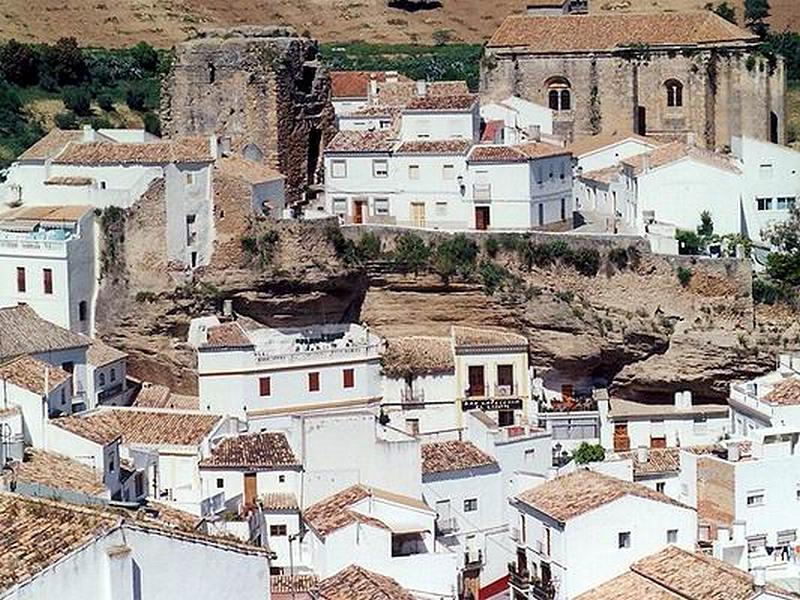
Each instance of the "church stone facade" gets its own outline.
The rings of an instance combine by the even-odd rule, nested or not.
[[[785,84],[783,60],[769,61],[755,52],[758,41],[753,35],[708,11],[682,13],[541,16],[517,15],[508,17],[488,43],[481,67],[481,94],[490,99],[501,99],[513,94],[555,110],[554,131],[570,140],[602,133],[632,133],[690,140],[709,148],[727,148],[733,135],[744,135],[763,140],[784,143],[784,106]]]

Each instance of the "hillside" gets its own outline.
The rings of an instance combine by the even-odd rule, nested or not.
[[[525,0],[444,0],[439,8],[410,12],[387,6],[386,0],[254,0],[94,0],[4,0],[0,18],[0,38],[14,37],[22,41],[53,41],[67,33],[77,36],[83,45],[118,47],[144,40],[159,46],[169,46],[200,29],[239,24],[290,24],[300,32],[307,30],[322,41],[368,40],[372,42],[430,42],[435,31],[449,30],[454,40],[480,42],[489,37],[506,15],[524,10]],[[683,10],[703,7],[708,0],[593,0],[592,10]],[[800,11],[796,0],[772,0],[772,29],[781,30],[786,26],[800,31]],[[731,0],[741,18],[743,0]]]

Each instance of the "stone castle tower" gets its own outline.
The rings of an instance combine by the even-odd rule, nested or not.
[[[303,199],[305,190],[317,183],[321,165],[321,147],[334,133],[334,116],[330,98],[330,78],[318,60],[318,44],[314,40],[298,36],[288,27],[239,27],[231,29],[207,31],[179,45],[173,67],[164,84],[161,111],[162,128],[166,136],[202,134],[229,138],[232,151],[267,164],[285,174],[287,200],[293,204]]]
[[[696,143],[711,148],[729,147],[732,136],[744,135],[783,144],[785,121],[785,74],[781,58],[771,63],[756,53],[758,38],[709,11],[677,13],[641,13],[549,16],[515,15],[507,18],[488,43],[481,67],[481,93],[486,97],[498,100],[513,94],[554,110],[554,132],[570,140],[597,134],[637,133],[677,139],[695,138]]]

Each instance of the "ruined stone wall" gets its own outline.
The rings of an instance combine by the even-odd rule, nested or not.
[[[714,148],[729,146],[731,136],[744,134],[759,139],[769,139],[770,111],[775,112],[779,120],[779,141],[783,141],[784,104],[782,91],[785,86],[782,62],[771,72],[764,59],[750,58],[750,52],[740,49],[665,51],[652,51],[645,48],[608,53],[561,55],[516,54],[489,50],[482,63],[481,91],[489,99],[499,99],[514,94],[542,105],[548,106],[548,82],[557,76],[569,80],[572,102],[571,110],[555,114],[554,131],[571,139],[599,133],[636,132],[637,107],[644,107],[647,134],[684,138],[691,132],[699,144]],[[668,107],[665,81],[675,79],[683,85],[683,107]]]
[[[162,97],[161,118],[165,135],[214,134],[231,138],[233,150],[266,163],[286,175],[287,200],[294,203],[300,199],[306,186],[316,182],[321,168],[321,148],[334,133],[334,117],[330,97],[330,77],[317,61],[318,45],[316,41],[296,35],[290,28],[242,27],[228,30],[214,30],[187,41],[177,47],[172,69],[165,81]]]
[[[214,203],[213,207],[216,235],[210,268],[221,269],[239,267],[245,262],[246,257],[242,244],[242,238],[249,232],[251,220],[253,216],[251,199],[252,195],[252,187],[242,179],[224,174],[215,167],[213,175]]]

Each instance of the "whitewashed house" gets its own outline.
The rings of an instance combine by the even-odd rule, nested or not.
[[[578,169],[584,172],[598,171],[614,166],[630,158],[653,150],[662,144],[656,140],[635,134],[624,133],[620,134],[599,135],[583,138],[570,144],[568,148],[575,157]]]
[[[165,600],[183,597],[211,600],[227,597],[255,600],[270,599],[269,575],[270,555],[268,550],[165,525],[152,519],[126,517],[114,512],[29,498],[10,493],[0,493],[0,528],[3,532],[3,552],[0,558],[0,597],[4,600],[40,600],[44,598],[57,598],[65,600]]]
[[[303,519],[308,529],[303,542],[312,570],[321,578],[326,578],[353,564],[375,571],[392,578],[414,595],[426,598],[458,598],[458,554],[448,551],[434,542],[435,512],[419,498],[397,494],[364,485],[353,485],[303,510]]]
[[[553,111],[547,107],[533,103],[517,96],[511,96],[500,101],[480,105],[480,114],[484,122],[501,121],[503,125],[503,140],[509,143],[514,143],[525,140],[530,136],[543,135],[553,136]]]
[[[752,432],[750,440],[732,439],[712,452],[696,453],[690,448],[680,453],[681,468],[680,473],[682,501],[697,508],[701,540],[714,543],[715,556],[746,570],[765,569],[767,581],[786,581],[793,590],[800,584],[800,564],[796,556],[797,534],[800,527],[800,513],[793,509],[800,497],[800,454],[798,448],[800,429],[788,427],[765,427]]]
[[[210,453],[199,464],[203,497],[223,518],[228,532],[242,537],[247,541],[259,541],[275,553],[271,568],[283,570],[301,564],[300,542],[290,543],[290,537],[299,538],[300,528],[300,498],[303,492],[302,468],[283,433],[263,432],[227,436],[213,441]],[[250,520],[255,512],[263,521],[262,540],[251,540]]]
[[[680,469],[680,448],[675,447],[667,448],[656,448],[640,447],[633,451],[623,452],[617,452],[606,456],[603,465],[611,467],[608,471],[601,467],[596,469],[606,474],[613,475],[625,480],[638,483],[677,500],[681,500]],[[693,447],[693,451],[698,452],[703,448],[711,449],[713,446]],[[595,463],[591,463],[588,467],[595,470]]]
[[[87,401],[87,352],[89,345],[89,339],[42,318],[29,306],[23,304],[11,307],[0,308],[0,364],[14,358],[26,355],[55,367],[59,367],[71,375],[71,385],[73,410],[83,410]]]
[[[586,470],[579,470],[574,473],[556,478],[517,495],[512,501],[517,510],[517,557],[510,574],[511,592],[527,599],[540,598],[544,594],[557,600],[568,600],[626,571],[633,562],[673,544],[688,551],[695,547],[697,519],[694,509],[644,486]]]
[[[421,446],[423,497],[427,504],[435,508],[437,541],[458,554],[463,593],[471,593],[474,598],[489,596],[506,588],[506,571],[507,553],[504,547],[507,539],[507,521],[504,508],[505,500],[502,472],[496,460],[470,442],[451,440],[425,443]]]
[[[730,432],[729,406],[713,403],[693,403],[691,391],[685,390],[674,393],[674,402],[665,402],[658,399],[632,400],[614,397],[598,402],[601,426],[601,443],[604,448],[618,452],[640,448],[660,448],[680,446],[713,444]]]
[[[675,546],[670,546],[658,552],[640,559],[633,563],[628,571],[577,596],[576,600],[639,600],[643,598],[680,598],[686,600],[704,600],[711,597],[728,598],[738,598],[742,600],[785,600],[794,596],[773,586],[767,586],[762,576],[752,576],[715,558],[699,552],[691,552]]]
[[[98,338],[92,338],[87,353],[87,396],[88,408],[94,408],[101,405],[123,406],[128,404],[128,393],[126,364],[127,354],[108,345]]]
[[[765,375],[746,382],[735,382],[730,385],[729,403],[731,411],[730,431],[734,435],[747,438],[758,429],[777,426],[800,427],[800,355],[783,354],[779,356],[776,370]]]
[[[312,408],[332,408],[365,405],[380,395],[380,338],[358,324],[332,324],[289,329],[245,328],[236,320],[218,325],[203,325],[194,329],[198,337],[194,342],[197,350],[200,405],[205,410],[228,415],[260,417]]]
[[[48,436],[49,447],[63,454],[76,458],[91,457],[94,464],[103,464],[103,470],[109,478],[125,460],[131,463],[136,477],[144,486],[147,497],[160,501],[190,513],[205,516],[202,511],[213,512],[216,507],[206,501],[199,471],[199,463],[210,452],[212,439],[236,432],[239,426],[234,420],[195,411],[181,411],[166,409],[149,409],[100,407],[74,416],[51,420]],[[119,459],[106,455],[116,439],[119,444]]]
[[[42,317],[60,326],[80,333],[91,334],[94,320],[93,307],[95,284],[94,270],[95,254],[94,216],[90,206],[24,206],[0,214],[0,307],[24,303],[29,305]]]

